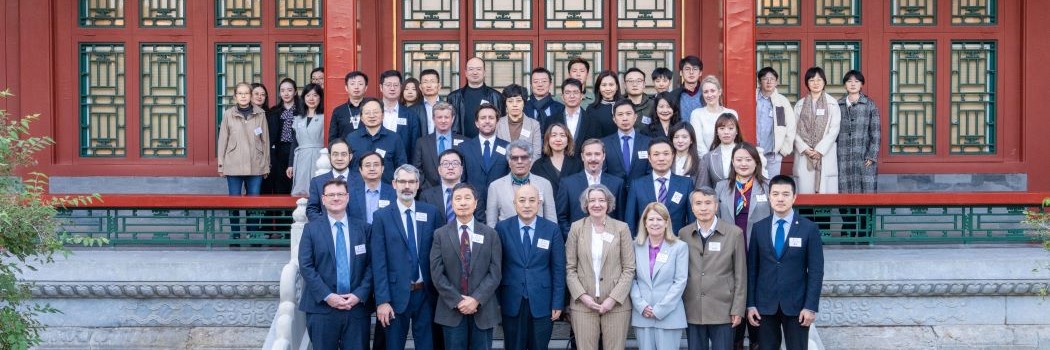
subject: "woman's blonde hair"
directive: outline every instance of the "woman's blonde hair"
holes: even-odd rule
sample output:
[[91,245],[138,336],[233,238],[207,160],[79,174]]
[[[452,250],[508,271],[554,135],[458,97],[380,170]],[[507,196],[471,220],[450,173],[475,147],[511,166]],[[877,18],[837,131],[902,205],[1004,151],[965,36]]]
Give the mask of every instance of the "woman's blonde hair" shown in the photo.
[[711,84],[715,86],[720,91],[718,103],[722,106],[726,106],[723,100],[722,100],[724,96],[721,92],[723,89],[718,78],[713,75],[708,75],[702,79],[699,85],[699,88],[702,93],[703,88],[702,88],[704,84]]
[[664,219],[666,223],[666,226],[664,230],[664,240],[670,244],[676,243],[678,237],[674,234],[668,210],[661,202],[652,202],[645,208],[639,221],[638,227],[638,231],[635,238],[635,243],[639,245],[644,245],[648,238],[648,234],[645,223],[649,213],[654,211]]

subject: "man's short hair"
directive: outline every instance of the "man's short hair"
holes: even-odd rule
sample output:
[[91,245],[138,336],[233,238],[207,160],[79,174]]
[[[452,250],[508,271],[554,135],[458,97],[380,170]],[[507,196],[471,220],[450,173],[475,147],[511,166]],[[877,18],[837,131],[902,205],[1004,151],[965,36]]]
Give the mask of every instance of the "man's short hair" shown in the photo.
[[394,175],[395,181],[396,181],[398,173],[403,171],[414,175],[417,181],[422,181],[422,175],[420,170],[411,164],[402,164],[395,170]]
[[596,144],[599,145],[601,150],[604,155],[605,151],[605,146],[603,142],[599,139],[597,138],[591,138],[586,140],[582,143],[582,144],[580,148],[581,153],[582,153],[584,148],[590,145]]
[[695,195],[702,194],[700,195],[710,196],[714,197],[717,203],[718,199],[717,192],[709,186],[705,185],[696,189],[690,194],[690,198]]
[[359,77],[363,78],[367,87],[369,79],[367,75],[367,74],[364,73],[360,71],[355,70],[348,73],[346,75],[344,79],[344,85],[348,84],[349,80]]
[[401,73],[399,71],[395,70],[386,70],[380,74],[379,78],[380,85],[384,82],[386,78],[393,77],[397,77],[398,81],[399,82],[403,81],[403,77]]
[[773,177],[770,181],[770,189],[774,185],[782,185],[786,184],[791,186],[792,193],[796,193],[796,184],[795,179],[788,175],[781,174]]
[[561,85],[563,92],[565,88],[570,85],[574,86],[582,92],[583,90],[583,84],[580,80],[573,78],[566,78]]
[[324,189],[331,185],[343,186],[344,190],[344,191],[348,191],[348,183],[344,180],[336,178],[332,178],[325,182],[322,187],[322,194],[324,193]]
[[538,74],[546,74],[551,82],[553,82],[553,74],[547,68],[543,67],[537,67],[532,70],[530,74],[530,78],[535,75]]
[[572,66],[576,64],[583,64],[589,73],[591,68],[589,62],[585,59],[581,57],[575,57],[569,61],[566,67],[569,70],[571,70]]
[[629,99],[625,98],[621,98],[615,102],[612,109],[613,113],[614,117],[615,116],[616,110],[620,107],[626,105],[631,107],[633,112],[634,105],[633,102]]
[[310,75],[312,75],[315,73],[319,72],[324,73],[324,68],[322,67],[316,67],[311,71]]
[[642,70],[636,67],[630,67],[632,68],[628,68],[624,74],[624,79],[626,79],[626,76],[631,73],[634,72],[641,74],[643,76],[643,80],[648,75]]
[[352,150],[349,144],[345,139],[341,138],[336,138],[329,142],[328,146],[329,152],[335,145],[339,144],[345,144],[352,155]]
[[506,100],[515,97],[522,97],[524,100],[527,96],[527,91],[521,86],[516,84],[510,84],[504,88],[502,93],[504,100]]
[[669,69],[665,67],[658,67],[652,71],[651,76],[652,79],[655,80],[659,78],[665,78],[669,80],[673,80],[673,72]]
[[757,72],[756,77],[759,81],[760,80],[765,76],[768,74],[772,74],[775,78],[779,80],[779,75],[777,71],[773,68],[768,66],[764,67]]
[[378,157],[380,161],[381,165],[383,162],[383,156],[373,150],[362,155],[358,161],[358,169],[363,169],[364,165],[366,159],[372,156]]
[[436,103],[435,103],[432,109],[433,112],[445,110],[449,111],[452,113],[453,121],[456,116],[456,112],[454,106],[453,106],[449,103],[444,101],[440,101]]
[[703,64],[700,58],[694,55],[690,55],[680,59],[678,67],[681,71],[685,66],[687,64],[691,65],[696,66],[701,70],[703,70]]
[[470,190],[471,194],[475,199],[476,202],[478,199],[478,195],[477,190],[474,186],[467,182],[461,182],[453,186],[452,191],[453,194],[462,189],[466,189]]
[[421,72],[419,76],[421,80],[424,76],[433,75],[436,77],[440,80],[440,75],[438,71],[434,69],[426,69],[422,71]]
[[506,156],[509,163],[511,159],[511,150],[515,149],[519,149],[524,151],[529,156],[530,160],[535,160],[532,153],[533,149],[532,143],[526,140],[522,139],[518,139],[510,143],[507,147],[507,152]]

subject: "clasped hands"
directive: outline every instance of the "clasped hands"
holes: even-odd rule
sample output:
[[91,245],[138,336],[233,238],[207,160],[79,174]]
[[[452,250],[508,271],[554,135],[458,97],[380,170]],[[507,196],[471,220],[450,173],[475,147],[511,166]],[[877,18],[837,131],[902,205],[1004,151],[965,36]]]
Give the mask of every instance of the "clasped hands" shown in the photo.
[[601,304],[597,303],[594,298],[585,294],[580,297],[581,302],[586,306],[591,309],[598,312],[600,314],[604,314],[612,310],[615,306],[617,302],[616,300],[610,297],[605,299]]
[[328,305],[333,308],[341,310],[350,310],[360,302],[360,299],[352,293],[344,294],[339,294],[331,293],[325,300]]

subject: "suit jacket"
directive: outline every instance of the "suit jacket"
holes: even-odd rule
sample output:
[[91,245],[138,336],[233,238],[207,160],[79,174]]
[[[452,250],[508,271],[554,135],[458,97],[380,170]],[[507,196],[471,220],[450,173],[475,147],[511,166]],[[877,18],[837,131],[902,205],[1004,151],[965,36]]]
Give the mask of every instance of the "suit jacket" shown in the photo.
[[695,221],[678,231],[678,237],[689,246],[689,275],[684,296],[687,320],[691,324],[722,324],[731,323],[731,315],[745,317],[745,312],[747,272],[745,247],[746,243],[740,229],[731,222],[720,219],[715,223],[715,231],[708,239],[708,244],[704,245]]
[[[349,186],[349,198],[347,211],[347,215],[354,219],[367,223],[367,202],[365,196],[365,183],[362,181]],[[377,209],[381,209],[387,206],[393,205],[396,207],[395,202],[397,198],[395,189],[391,185],[381,182],[379,192],[380,197]],[[373,224],[375,221],[375,214],[373,214]]]
[[439,217],[439,227],[447,223],[446,221],[445,202],[443,189],[440,183],[422,191],[420,195],[419,201],[429,204],[437,210]]
[[[447,102],[453,106],[456,113],[453,125],[453,132],[463,135],[468,138],[475,138],[479,133],[475,123],[475,117],[474,113],[478,106],[467,106],[464,91],[465,87],[452,91],[447,97]],[[484,84],[481,88],[485,97],[484,99],[497,108],[500,116],[504,115],[505,107],[504,100],[500,92]]]
[[514,216],[498,223],[495,228],[499,235],[502,246],[502,277],[499,293],[502,314],[513,317],[519,315],[522,298],[528,296],[531,317],[536,318],[545,317],[549,318],[553,310],[563,310],[565,305],[565,254],[564,239],[556,223],[536,216],[533,226],[530,252],[526,258],[519,226],[519,216]]
[[409,286],[416,281],[412,277],[414,270],[418,268],[423,282],[428,288],[432,288],[429,261],[429,249],[432,245],[434,231],[441,226],[444,219],[440,218],[436,208],[426,203],[416,201],[414,215],[417,250],[415,255],[410,251],[407,233],[404,227],[404,215],[397,204],[393,203],[375,212],[372,227],[371,245],[372,249],[372,265],[375,281],[375,298],[376,304],[390,303],[396,313],[403,313],[408,306],[411,291]]
[[[579,152],[579,145],[582,145],[584,141],[593,138],[599,139],[603,136],[600,130],[600,125],[596,123],[596,121],[587,117],[586,109],[581,104],[580,109],[580,119],[575,130],[571,130],[570,132],[573,136],[574,144],[577,145],[577,152]],[[551,118],[551,123],[556,122],[568,126],[564,113],[561,115],[555,116]]]
[[494,229],[474,220],[473,224],[475,234],[482,237],[480,241],[471,243],[470,276],[468,280],[468,291],[462,294],[460,289],[461,263],[459,256],[460,244],[458,222],[454,222],[442,227],[435,232],[434,243],[430,253],[432,277],[439,296],[433,322],[446,326],[456,326],[462,321],[462,315],[456,308],[464,294],[469,295],[480,303],[473,319],[479,329],[490,329],[498,325],[500,321],[499,304],[495,298],[496,290],[501,281],[502,267],[502,246],[500,238]]
[[[337,284],[335,246],[330,223],[326,215],[323,219],[312,220],[305,226],[298,250],[299,271],[303,279],[303,288],[299,303],[299,310],[308,313],[329,313],[336,310],[328,305],[325,300],[330,294],[335,293]],[[369,232],[367,226],[362,222],[347,218],[348,226],[345,232],[349,236],[350,246],[346,247],[350,256],[350,293],[360,298],[360,303],[349,311],[354,318],[368,318],[370,314],[364,306],[372,292],[373,277],[367,245]]]
[[[493,228],[500,221],[516,215],[514,203],[515,193],[518,187],[512,184],[512,175],[509,174],[492,182],[488,187],[486,205],[486,224]],[[529,183],[538,190],[543,202],[541,207],[537,215],[553,222],[557,220],[557,213],[554,193],[550,182],[542,177],[530,173],[529,178]]]
[[[415,144],[415,149],[412,153],[411,164],[421,170],[424,178],[420,188],[424,189],[436,185],[440,185],[441,179],[438,168],[439,166],[439,153],[437,147],[438,134],[428,134],[419,138]],[[451,134],[452,140],[446,140],[448,148],[453,148],[457,146],[465,140],[461,135]]]
[[517,140],[523,140],[529,142],[532,146],[532,153],[531,155],[533,160],[539,159],[542,153],[543,139],[543,130],[539,121],[523,116],[522,129],[518,139],[511,140],[508,117],[500,118],[496,126],[495,134],[497,138],[507,140],[509,143]]
[[[581,312],[596,313],[583,305],[579,298],[584,294],[590,295],[597,303],[601,303],[607,298],[613,298],[618,303],[610,312],[628,311],[632,308],[629,296],[636,269],[635,254],[631,235],[626,224],[611,218],[606,217],[606,233],[611,234],[611,241],[603,239],[603,251],[601,271],[595,271],[592,264],[591,244],[593,236],[591,218],[587,217],[573,223],[566,244],[566,255],[567,285],[572,301],[570,307],[573,312]],[[600,294],[595,285],[595,275],[599,276]]]
[[623,178],[628,182],[627,186],[630,187],[630,180],[637,178],[650,173],[651,169],[648,159],[648,155],[647,151],[650,142],[650,138],[637,130],[632,140],[633,144],[631,156],[631,162],[629,170],[624,164],[621,149],[621,141],[618,131],[612,134],[602,138],[606,152],[605,164],[606,166],[605,171],[613,175]]
[[[759,221],[772,215],[771,205],[768,196],[768,183],[764,183],[759,186],[756,183],[752,188],[749,202],[747,226],[743,228],[745,249],[749,243],[753,232],[754,224]],[[735,223],[735,199],[736,191],[735,184],[727,180],[724,180],[719,182],[715,188],[719,202],[718,214],[720,220],[724,221],[731,224]]]
[[[472,185],[478,191],[478,210],[474,216],[484,222],[487,218],[485,214],[487,193],[489,184],[509,173],[509,167],[506,157],[508,142],[496,137],[491,154],[491,164],[487,165],[483,164],[483,150],[478,137],[461,142],[459,149],[463,154],[464,170],[464,180]],[[498,152],[502,149],[503,153]]]
[[404,151],[406,155],[406,160],[413,159],[416,141],[425,134],[420,125],[420,119],[411,109],[403,105],[399,104],[398,109],[398,124],[396,132],[400,138],[404,147]]
[[431,134],[430,127],[432,120],[431,116],[427,114],[427,112],[424,100],[422,96],[420,96],[419,100],[414,104],[410,106],[406,106],[412,113],[416,115],[419,120],[420,132],[423,136]]
[[[318,217],[325,216],[325,209],[322,204],[321,197],[323,194],[323,185],[334,177],[332,172],[328,172],[320,175],[314,176],[310,182],[307,210],[307,214],[308,220],[313,220]],[[351,170],[348,173],[348,177],[346,180],[348,184],[348,188],[352,188],[359,184],[363,184],[360,174]]]
[[[707,186],[714,188],[718,182],[727,179],[728,173],[723,172],[722,153],[722,147],[717,147],[700,157],[701,164],[700,169],[705,170],[698,174],[698,178],[696,180],[696,187]],[[762,171],[760,169],[756,171]]]
[[[689,269],[689,248],[685,242],[677,241],[672,245],[665,240],[662,244],[651,272],[649,265],[649,244],[647,239],[643,245],[634,244],[637,270],[630,293],[633,305],[631,325],[635,327],[652,327],[666,329],[681,329],[686,327],[686,311],[682,297],[686,287]],[[647,306],[652,306],[655,319],[645,318],[641,314]]]
[[[776,258],[773,244],[772,215],[756,223],[749,243],[748,256],[748,276],[747,307],[756,307],[760,315],[774,315],[779,307],[786,316],[798,316],[803,308],[818,313],[819,302],[824,272],[824,262],[821,238],[817,225],[796,212],[785,242],[783,255],[780,259]],[[795,239],[797,244],[791,244]]]
[[[676,232],[692,219],[689,196],[693,189],[692,181],[686,177],[669,174],[668,188],[664,203],[669,212],[673,230]],[[657,201],[657,195],[652,174],[637,178],[633,181],[628,194],[624,214],[626,221],[631,229],[632,235],[638,232],[638,223],[645,208],[649,203]]]
[[[585,171],[563,178],[556,197],[558,214],[558,221],[562,229],[563,235],[567,236],[570,229],[571,224],[589,215],[581,206],[580,196],[587,187],[588,183]],[[616,198],[616,208],[608,215],[613,218],[618,220],[622,219],[622,209],[626,200],[623,190],[623,181],[621,178],[602,172],[599,180],[601,184],[606,186]]]

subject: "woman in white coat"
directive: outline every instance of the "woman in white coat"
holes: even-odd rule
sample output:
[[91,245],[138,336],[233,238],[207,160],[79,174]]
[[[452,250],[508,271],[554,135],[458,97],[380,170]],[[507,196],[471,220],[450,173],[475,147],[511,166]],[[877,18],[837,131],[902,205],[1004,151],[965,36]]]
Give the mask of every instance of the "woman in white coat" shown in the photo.
[[688,277],[689,261],[687,244],[676,237],[672,231],[668,211],[662,203],[652,202],[644,210],[635,242],[636,273],[630,293],[633,305],[631,323],[635,330],[636,339],[640,350],[659,350],[680,349],[683,330],[687,327],[684,303],[682,297]]
[[808,96],[801,98],[795,105],[794,109],[797,116],[797,135],[795,139],[795,151],[794,174],[797,179],[797,193],[838,193],[838,166],[836,141],[839,133],[841,115],[837,100],[824,91],[827,81],[823,69],[819,67],[811,67],[804,75],[809,92]]

